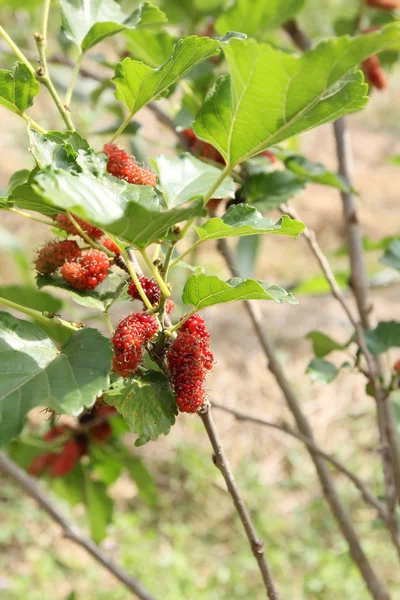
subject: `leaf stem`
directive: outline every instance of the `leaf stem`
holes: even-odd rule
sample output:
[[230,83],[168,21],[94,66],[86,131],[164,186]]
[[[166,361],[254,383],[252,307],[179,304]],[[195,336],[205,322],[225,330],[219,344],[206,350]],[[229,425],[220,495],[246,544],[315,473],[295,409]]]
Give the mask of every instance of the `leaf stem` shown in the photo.
[[172,244],[168,249],[165,258],[162,269],[165,281],[168,281],[168,276],[171,264],[171,260],[175,245],[176,244]]
[[140,252],[143,258],[151,272],[154,278],[157,282],[160,288],[162,295],[167,299],[170,295],[170,291],[166,284],[164,280],[161,276],[158,270],[154,265],[146,253],[145,249],[139,249]]
[[108,327],[111,334],[112,336],[114,333],[114,328],[107,311],[106,309],[103,314]]
[[43,135],[47,133],[47,131],[34,121],[25,113],[21,113],[21,115],[20,115],[25,121],[29,123],[29,126],[41,133]]
[[125,261],[132,279],[133,280],[141,298],[144,304],[149,311],[153,311],[153,307],[146,295],[141,284],[138,276],[133,266],[129,256],[128,252],[124,252],[123,255]]
[[79,233],[80,236],[93,248],[104,252],[110,257],[114,258],[114,253],[110,251],[102,245],[98,243],[91,239],[88,235],[82,228],[71,213],[67,210],[67,215],[69,219]]
[[197,241],[191,245],[171,263],[169,268],[172,269],[188,254],[191,252],[201,244],[203,240],[199,240]]
[[231,165],[226,165],[224,169],[222,170],[220,175],[215,182],[211,187],[204,197],[203,200],[204,205],[208,204],[207,203],[212,197],[214,193],[225,179],[230,173],[232,169]]
[[80,52],[75,65],[70,83],[64,100],[64,104],[66,107],[70,107],[71,102],[76,79],[79,73],[81,65],[84,55],[82,52]]
[[55,315],[49,316],[49,317],[42,313],[38,311],[18,304],[1,297],[0,298],[0,305],[2,305],[12,309],[23,313],[46,325],[51,326],[61,326],[72,331],[77,331],[81,328],[75,324],[66,321]]
[[196,313],[198,312],[198,308],[194,308],[194,309],[184,316],[178,323],[171,327],[170,327],[163,332],[170,337],[171,337],[171,333],[172,334],[177,330],[188,320]]
[[13,207],[12,207],[8,209],[9,211],[29,219],[49,226],[53,226],[55,225],[53,221],[48,221],[44,219],[39,218],[24,212]]
[[1,25],[0,27],[0,35],[6,42],[10,47],[18,59],[24,64],[25,64],[32,74],[32,75],[36,77],[36,73],[34,67],[22,52],[16,44],[4,29]]
[[130,112],[113,136],[110,141],[110,143],[113,143],[118,139],[125,129],[129,124],[133,116]]

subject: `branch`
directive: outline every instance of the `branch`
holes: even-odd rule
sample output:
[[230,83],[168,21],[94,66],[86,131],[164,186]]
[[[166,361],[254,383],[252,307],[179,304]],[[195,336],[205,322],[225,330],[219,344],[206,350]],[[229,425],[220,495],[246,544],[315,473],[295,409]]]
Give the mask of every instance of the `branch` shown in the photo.
[[364,501],[376,510],[380,518],[387,523],[387,515],[385,507],[375,496],[361,479],[348,469],[332,455],[327,453],[320,449],[314,441],[307,437],[297,432],[286,423],[277,423],[269,421],[240,412],[232,408],[220,404],[212,400],[212,406],[220,410],[222,410],[234,416],[237,420],[249,422],[281,431],[302,442],[325,460],[330,463],[340,472],[350,479],[361,493]]
[[0,470],[10,476],[28,496],[32,497],[56,523],[60,525],[63,530],[63,535],[84,549],[128,589],[141,600],[156,600],[151,594],[147,592],[139,580],[131,576],[118,566],[106,555],[101,551],[99,547],[90,540],[84,537],[76,527],[76,526],[67,520],[63,515],[44,494],[36,482],[28,475],[5,454],[0,451]]
[[258,538],[255,528],[248,511],[239,491],[232,472],[227,458],[220,442],[211,413],[209,403],[205,402],[198,413],[204,425],[214,451],[213,460],[223,476],[237,512],[243,525],[253,553],[256,559],[263,578],[264,584],[267,591],[267,595],[270,600],[280,600],[280,596],[276,590],[264,552],[264,544],[262,540]]
[[[367,557],[364,552],[350,516],[337,493],[333,479],[322,457],[311,447],[307,446],[310,456],[313,461],[323,492],[341,531],[348,544],[351,556],[358,568],[374,600],[390,600],[389,594],[373,569]],[[287,405],[293,416],[300,433],[313,442],[314,440],[310,425],[299,404],[295,393],[278,359],[276,350],[265,329],[264,320],[257,304],[245,300],[244,305],[248,313],[261,346],[269,363],[269,367],[284,395]],[[225,239],[218,241],[218,247],[233,277],[240,275],[233,256]]]

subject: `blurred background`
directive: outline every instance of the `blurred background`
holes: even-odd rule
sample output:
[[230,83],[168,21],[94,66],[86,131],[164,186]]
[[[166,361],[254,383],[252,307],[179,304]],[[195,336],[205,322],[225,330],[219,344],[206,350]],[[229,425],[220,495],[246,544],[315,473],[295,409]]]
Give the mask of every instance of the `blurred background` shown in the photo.
[[[168,436],[136,449],[129,433],[124,438],[133,456],[141,457],[153,481],[151,502],[145,502],[130,478],[123,476],[108,490],[115,502],[114,519],[101,546],[161,599],[231,600],[261,600],[264,596],[256,566],[219,472],[212,465],[209,445],[198,420],[184,414]],[[215,411],[215,419],[232,466],[261,536],[283,597],[292,600],[361,600],[369,598],[321,495],[312,464],[301,444],[282,433],[237,421],[225,413]],[[264,236],[254,268],[255,277],[293,288],[300,306],[261,304],[265,326],[275,342],[319,442],[326,451],[334,451],[347,466],[379,489],[379,460],[373,401],[365,395],[363,377],[344,373],[328,386],[311,380],[306,370],[313,353],[306,334],[318,328],[339,341],[347,341],[351,329],[321,281],[318,266],[304,241]],[[60,536],[59,529],[5,477],[0,480],[0,598],[7,600],[122,600],[130,595],[90,558]],[[355,187],[359,193],[360,220],[364,235],[371,243],[399,233],[400,166],[389,159],[400,154],[400,67],[392,65],[389,90],[372,94],[367,110],[348,119],[354,145]],[[243,307],[235,304],[204,311],[211,332],[216,364],[209,380],[209,396],[231,407],[271,420],[290,419]],[[310,184],[292,200],[302,220],[314,230],[340,281],[346,282],[348,270],[340,197],[336,189]],[[35,249],[52,236],[47,227],[3,212],[0,227],[0,286],[29,286],[35,277],[31,263]],[[347,503],[367,550],[395,597],[400,597],[400,575],[395,557],[380,526],[371,524],[373,513],[360,502],[358,493],[341,475],[335,475],[339,491]],[[0,187],[6,188],[13,171],[32,167],[24,121],[0,107]],[[110,136],[105,131],[116,119],[111,111],[104,117],[104,106],[113,105],[112,93],[106,93],[95,106],[89,101],[99,82],[80,78],[74,108],[83,133],[97,131],[88,139],[97,150]],[[394,274],[378,262],[383,250],[368,251],[367,255],[374,310],[380,320],[400,319],[399,287]],[[22,45],[34,52],[34,43],[28,34],[40,25],[40,1],[0,0],[0,22]],[[173,153],[176,140],[145,107],[136,118],[141,127],[137,136],[123,143],[143,159],[163,153]],[[334,33],[333,22],[355,12],[356,2],[325,1],[309,0],[299,20],[314,40]],[[309,159],[337,169],[332,127],[328,124],[297,139],[295,147]],[[47,128],[60,126],[47,95],[42,93],[29,114]],[[223,262],[212,246],[206,246],[197,258],[208,272],[229,277]],[[51,493],[63,510],[87,530],[84,512],[80,504],[74,507],[52,488]],[[54,66],[51,72],[60,87],[71,68]],[[43,428],[46,417],[39,411],[32,414],[32,429]],[[97,50],[112,57],[118,46],[115,38]],[[10,68],[14,61],[0,44],[1,68]],[[81,316],[80,309],[69,302],[62,311],[64,315]],[[114,320],[127,312],[128,305],[119,304],[110,317]],[[51,30],[56,33],[59,18],[55,12]],[[338,353],[334,360],[339,364],[347,357]],[[177,287],[187,274],[178,275]]]

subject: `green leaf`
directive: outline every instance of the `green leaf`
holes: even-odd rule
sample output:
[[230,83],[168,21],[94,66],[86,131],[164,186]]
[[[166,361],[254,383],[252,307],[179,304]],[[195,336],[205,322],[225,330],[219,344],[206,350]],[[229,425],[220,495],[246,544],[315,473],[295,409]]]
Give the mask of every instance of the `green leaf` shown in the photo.
[[130,54],[137,60],[142,61],[147,65],[153,68],[158,67],[167,61],[173,50],[176,38],[164,30],[156,31],[144,29],[125,31],[125,36],[127,40],[127,48]]
[[35,192],[43,197],[47,205],[70,211],[104,230],[138,247],[145,247],[157,240],[167,236],[170,227],[180,222],[196,216],[204,216],[206,212],[202,205],[202,201],[197,201],[184,208],[175,208],[164,211],[153,189],[149,186],[136,186],[109,176],[101,177],[95,177],[88,173],[81,173],[76,175],[66,171],[48,169],[36,175],[34,188]]
[[78,463],[73,470],[62,477],[53,478],[51,482],[51,487],[57,495],[64,499],[73,506],[85,503],[84,490],[84,472],[81,463]]
[[34,309],[42,312],[47,311],[55,313],[59,312],[63,304],[61,300],[52,296],[46,292],[42,292],[28,286],[10,285],[12,286],[0,286],[0,296],[10,301],[18,303],[26,307]]
[[[194,157],[193,155],[187,153],[181,156],[158,156],[154,161],[159,178],[159,186],[166,202],[167,206],[178,206],[198,197],[203,197],[215,183],[221,173],[220,169],[205,163]],[[235,191],[235,185],[232,177],[227,177],[213,194],[213,198],[233,198]]]
[[2,311],[0,320],[0,443],[6,442],[19,434],[23,427],[26,414],[35,406],[46,406],[60,413],[79,414],[83,408],[92,406],[97,398],[109,384],[108,372],[111,368],[111,349],[109,341],[95,329],[83,329],[74,333],[59,351],[39,327],[29,322],[18,319]]
[[130,118],[142,107],[151,100],[156,99],[163,95],[173,83],[184,77],[191,69],[204,60],[218,53],[219,43],[206,37],[191,36],[179,41],[174,47],[172,55],[160,68],[153,69],[141,62],[126,58],[117,65],[113,81],[116,87],[116,97],[128,107]]
[[320,381],[326,384],[328,384],[336,378],[339,373],[339,369],[333,364],[321,358],[315,358],[310,362],[308,366],[307,371],[310,375],[311,381],[315,382]]
[[139,435],[134,445],[141,446],[151,440],[156,440],[161,434],[167,435],[175,422],[177,413],[176,403],[167,378],[163,374],[155,372],[145,373],[142,378],[125,382],[118,395],[107,394],[105,401],[116,408],[122,415],[126,421],[131,431]]
[[346,192],[355,192],[343,177],[327,169],[323,164],[310,161],[304,157],[293,153],[290,157],[285,160],[285,164],[288,169],[307,180],[311,182],[336,188]]
[[294,305],[298,303],[294,296],[282,288],[278,286],[265,282],[253,279],[249,279],[243,280],[239,278],[232,278],[226,282],[220,279],[216,276],[209,276],[202,274],[190,276],[184,287],[182,298],[184,304],[192,304],[197,310],[207,306],[234,301],[249,300],[273,300],[278,303],[286,302]]
[[58,168],[70,170],[81,171],[77,161],[80,152],[85,153],[93,152],[90,147],[87,141],[76,132],[68,131],[64,132],[60,131],[50,131],[43,135],[35,130],[29,129],[30,146],[29,148],[37,164],[41,168],[51,166]]
[[122,276],[116,273],[110,273],[105,280],[92,291],[86,290],[75,290],[68,285],[60,276],[45,276],[38,274],[36,280],[38,288],[41,289],[46,286],[49,286],[66,291],[76,303],[82,306],[99,310],[103,312],[109,308],[113,304],[122,300],[129,299],[126,293],[128,277]]
[[376,328],[372,330],[368,330],[364,332],[365,340],[371,354],[377,355],[385,352],[391,348],[400,347],[400,322],[390,321],[388,322],[380,322]]
[[33,99],[39,92],[39,84],[36,80],[33,74],[25,64],[17,62],[11,70],[0,70],[0,105],[17,114],[22,115],[26,109],[33,105]]
[[213,239],[220,239],[229,237],[271,233],[272,234],[290,236],[295,238],[304,230],[304,224],[284,214],[276,223],[273,219],[266,218],[254,207],[244,204],[232,205],[222,218],[215,217],[208,220],[201,226],[195,228],[198,235],[201,241],[205,241]]
[[24,184],[28,179],[30,172],[28,169],[21,169],[21,170],[14,172],[12,176],[10,178],[8,184],[8,189],[7,187],[8,194],[11,194],[14,189],[20,185]]
[[327,122],[333,121],[343,115],[363,108],[367,102],[367,88],[361,71],[351,72],[368,56],[400,43],[400,23],[385,26],[380,32],[364,34],[353,38],[343,37],[324,41],[301,56],[289,54],[250,39],[244,41],[232,40],[224,49],[231,75],[220,78],[196,118],[193,127],[198,136],[215,146],[231,167],[286,139]]
[[31,183],[26,183],[15,187],[9,197],[9,201],[14,204],[19,208],[32,211],[37,212],[45,216],[52,217],[61,211],[50,206],[44,202],[42,197],[34,191]]
[[292,17],[304,7],[305,0],[276,0],[254,0],[250,2],[247,0],[234,0],[236,1],[223,11],[216,21],[215,26],[217,32],[222,35],[232,31],[239,31],[244,33],[251,37],[256,38],[268,31],[273,30]]
[[236,260],[238,271],[243,277],[248,278],[252,277],[255,269],[256,262],[261,244],[261,238],[257,235],[251,235],[240,238],[236,247]]
[[90,476],[89,472],[85,469],[84,484],[84,494],[91,536],[94,542],[98,544],[106,537],[107,527],[112,522],[113,506],[113,500],[108,496],[106,486],[101,481],[93,481]]
[[287,169],[282,171],[274,171],[254,174],[247,179],[243,187],[243,194],[249,203],[253,204],[260,210],[264,212],[274,209],[304,190],[306,183],[302,178]]
[[400,240],[394,240],[379,261],[383,264],[393,268],[400,271]]
[[345,344],[341,344],[337,342],[325,334],[319,331],[312,331],[307,334],[306,338],[311,340],[313,347],[314,352],[317,357],[321,358],[327,355],[331,352],[337,350],[343,350],[347,348],[351,342],[352,338]]
[[147,2],[141,3],[135,11],[129,16],[122,11],[119,4],[113,0],[60,0],[63,22],[63,27],[66,37],[73,42],[84,52],[97,44],[106,38],[125,30],[165,22],[167,18],[161,10]]
[[[297,295],[319,295],[331,293],[331,288],[324,275],[318,275],[305,280],[294,288],[293,293]],[[348,287],[349,277],[349,272],[334,272],[335,278],[340,288],[344,289]]]
[[155,483],[149,472],[143,462],[139,457],[132,457],[131,455],[125,463],[127,469],[130,477],[135,483],[138,489],[139,497],[151,507],[157,506],[158,497],[157,490]]
[[91,465],[91,469],[95,475],[96,479],[108,486],[112,485],[119,477],[123,470],[123,466],[116,456],[110,452],[109,444],[105,449],[99,444],[92,443],[89,447]]

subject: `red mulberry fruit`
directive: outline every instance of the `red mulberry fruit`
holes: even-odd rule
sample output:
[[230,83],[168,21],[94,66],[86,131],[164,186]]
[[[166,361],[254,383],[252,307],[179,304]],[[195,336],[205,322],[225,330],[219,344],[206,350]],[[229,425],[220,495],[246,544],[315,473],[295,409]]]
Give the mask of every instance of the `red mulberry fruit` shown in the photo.
[[97,250],[92,250],[75,262],[65,262],[61,269],[61,274],[64,280],[74,288],[80,290],[84,289],[93,290],[106,278],[110,263],[108,257],[104,252]]
[[104,144],[104,151],[108,158],[107,167],[107,172],[116,177],[127,181],[128,183],[138,185],[147,185],[155,187],[157,180],[156,174],[149,170],[138,165],[133,157],[129,156],[124,150],[119,148],[114,144]]
[[118,254],[120,253],[120,249],[119,248],[114,241],[110,238],[107,238],[102,241],[102,245],[109,250],[109,251],[115,253],[113,254]]
[[[155,280],[151,280],[144,276],[139,277],[139,281],[147,297],[152,305],[153,307],[160,302],[161,292],[158,284]],[[139,292],[133,279],[130,284],[128,289],[128,293],[132,298],[134,300],[141,300]],[[175,305],[171,298],[168,298],[166,302],[165,307],[167,314],[171,313],[175,306]]]
[[74,260],[81,256],[81,251],[77,243],[71,240],[64,240],[60,241],[51,241],[41,248],[35,261],[36,270],[43,275],[49,275],[53,273],[66,262]]
[[367,0],[367,5],[381,10],[388,11],[394,10],[400,7],[400,3],[399,0]]
[[156,320],[153,316],[142,313],[136,313],[128,316],[119,323],[112,339],[115,355],[113,361],[113,367],[115,372],[122,377],[126,377],[135,372],[143,357],[143,346],[158,332],[158,325]]
[[386,76],[381,66],[379,59],[376,55],[372,55],[362,63],[363,69],[366,77],[370,85],[380,90],[386,89],[388,86],[388,81]]

